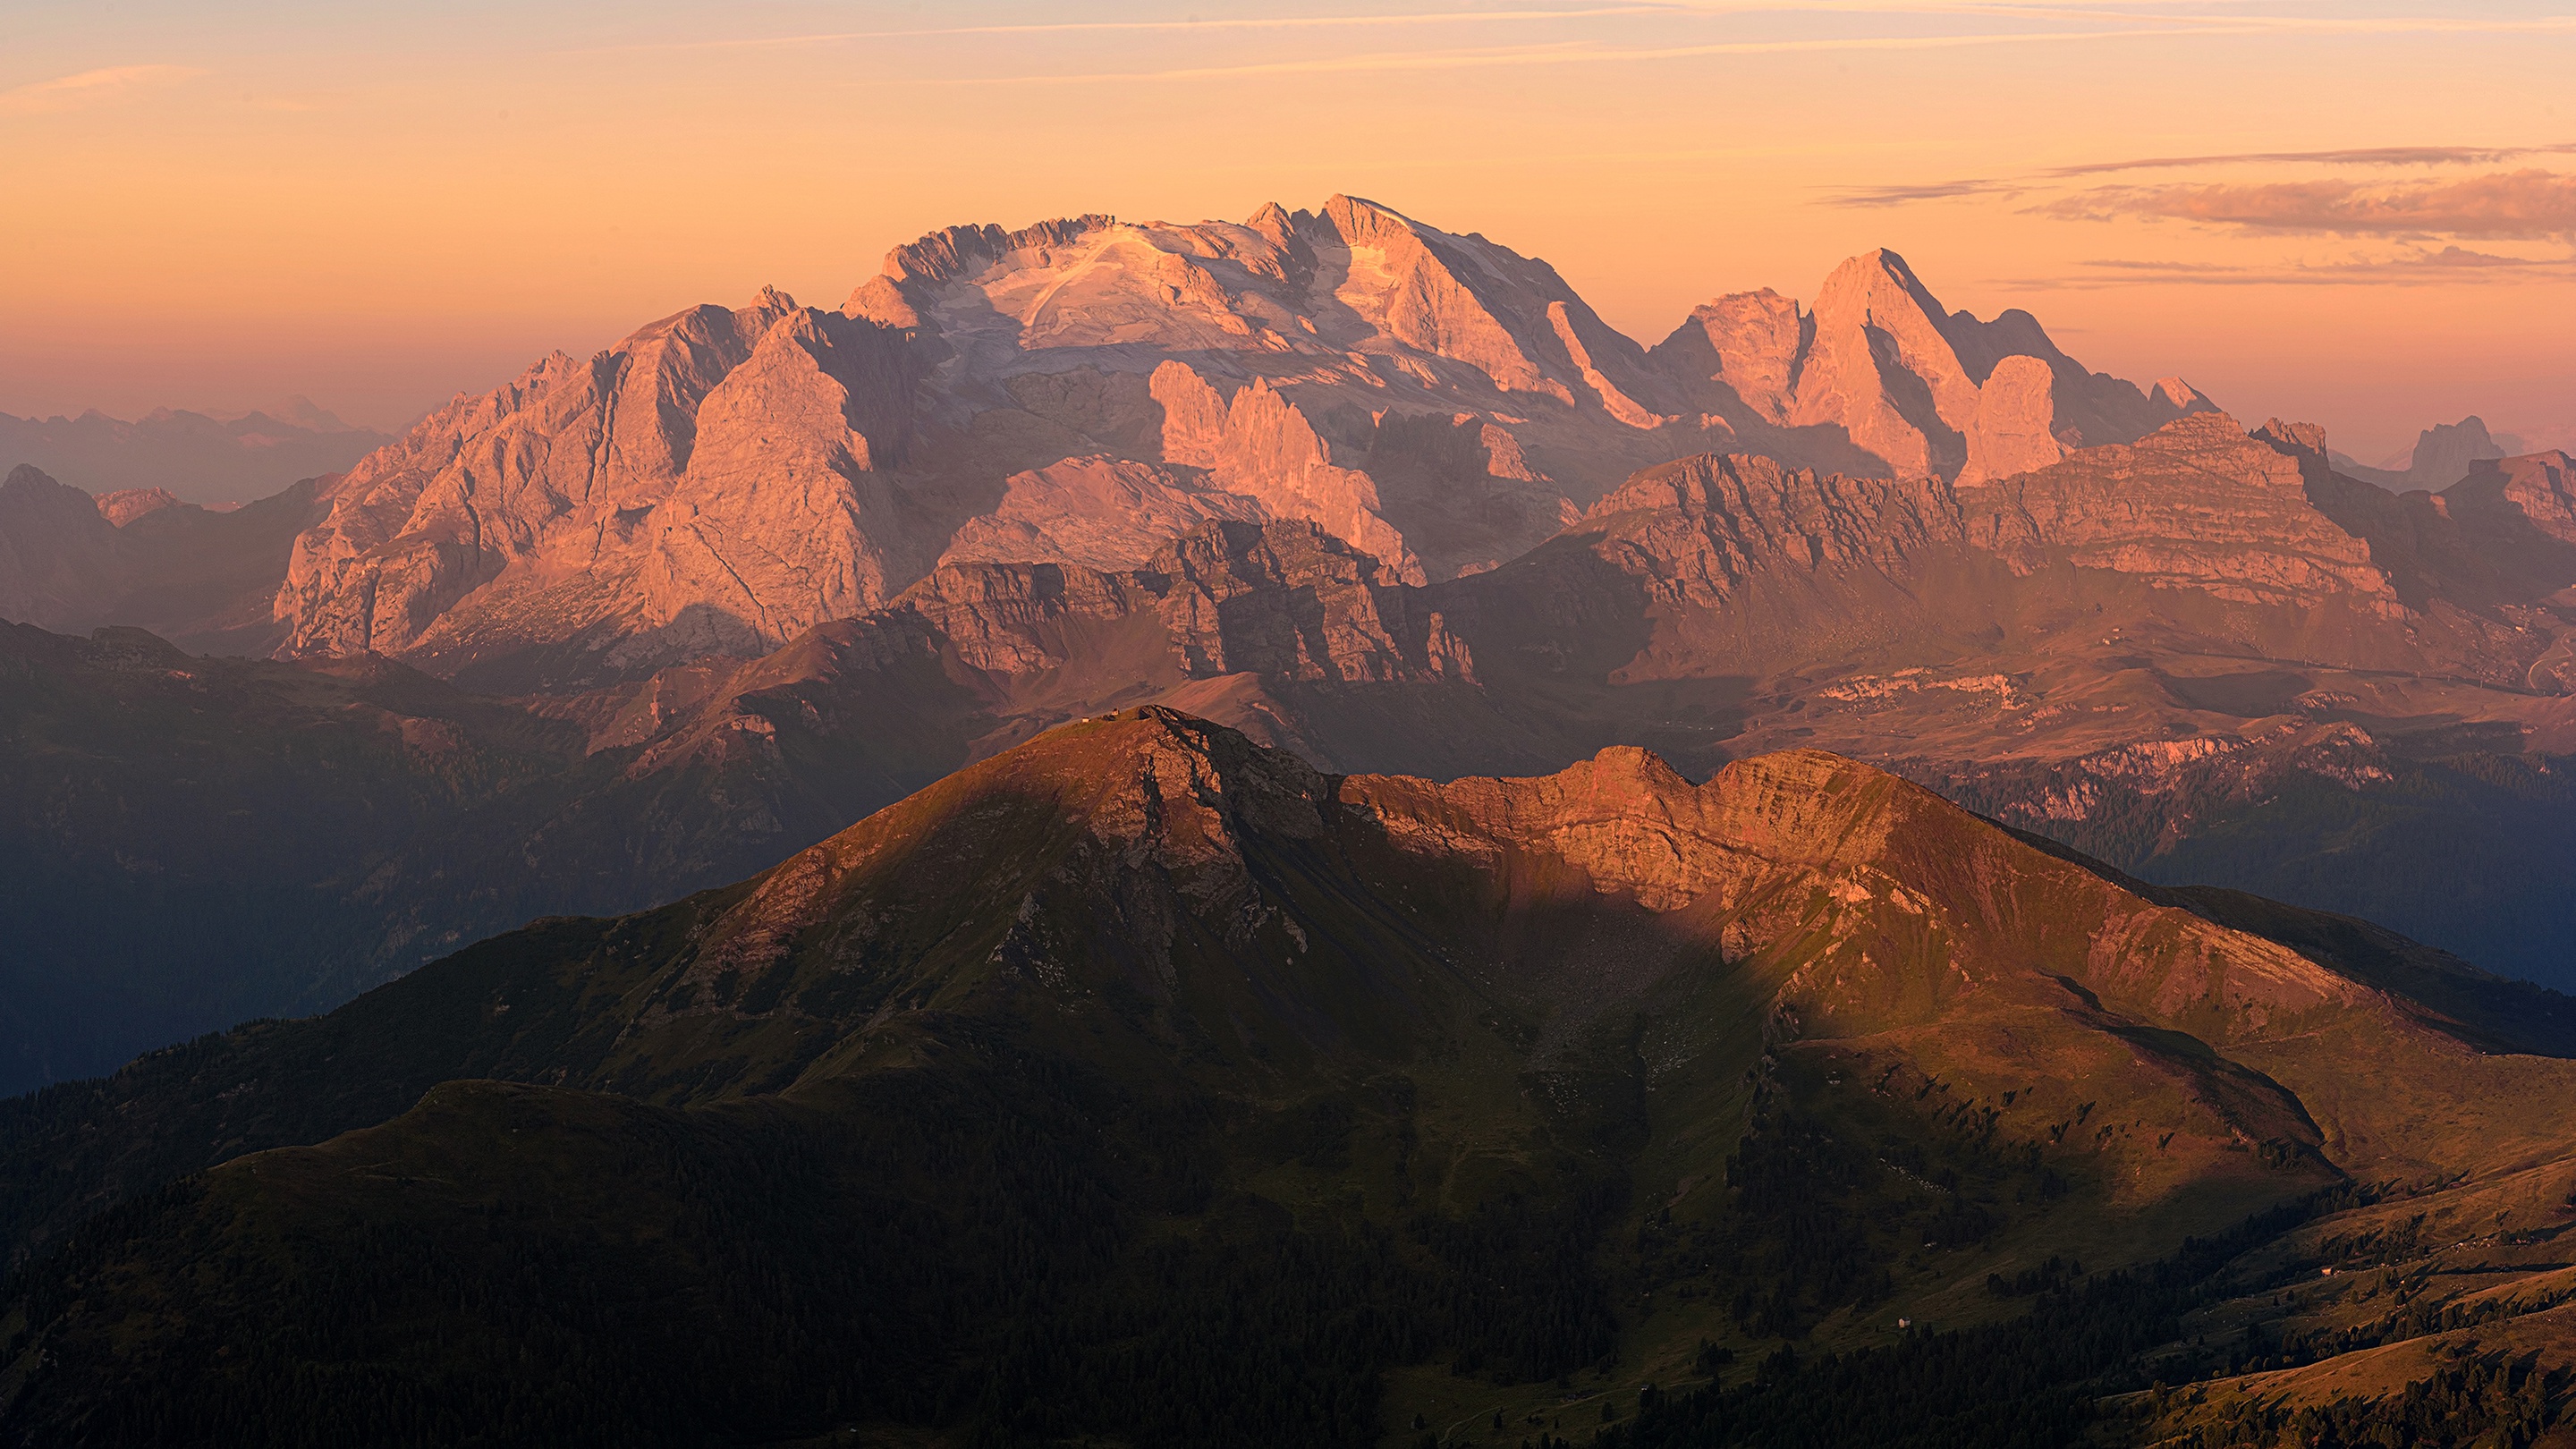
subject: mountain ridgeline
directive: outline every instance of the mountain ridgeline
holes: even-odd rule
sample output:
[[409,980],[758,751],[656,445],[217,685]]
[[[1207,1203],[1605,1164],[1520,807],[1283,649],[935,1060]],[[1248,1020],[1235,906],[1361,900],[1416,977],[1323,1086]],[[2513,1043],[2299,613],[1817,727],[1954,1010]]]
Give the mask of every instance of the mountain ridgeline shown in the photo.
[[[2490,1221],[2478,1192],[2565,1193],[2576,1030],[2565,1010],[2393,938],[2291,908],[2165,895],[1866,766],[1811,750],[1739,759],[1695,787],[1646,751],[1616,748],[1544,779],[1337,776],[1193,717],[1150,706],[1068,724],[947,778],[743,883],[625,919],[551,919],[462,951],[317,1019],[252,1025],[0,1107],[1,1228],[24,1264],[0,1305],[2,1428],[22,1443],[868,1443],[1413,1444],[1423,1423],[1585,1425],[1714,1441],[1862,1423],[1915,1442],[2031,1443],[2070,1423],[2125,1427],[2165,1402],[2100,1396],[2247,1368],[2245,1351],[2181,1325],[2361,1250],[2319,1228],[2398,1200]],[[2070,1314],[2093,1328],[2019,1361],[2001,1351]],[[2550,1410],[2555,1358],[2496,1380]],[[2550,1317],[2528,1305],[2474,1320],[2535,1333]],[[1904,1386],[1941,1363],[1953,1392],[1919,1399]]]
[[1422,584],[1309,520],[1203,518],[1129,566],[952,560],[877,609],[819,625],[759,659],[712,655],[614,684],[543,696],[482,696],[383,657],[199,661],[129,632],[80,642],[17,627],[0,640],[0,714],[20,744],[0,765],[25,909],[11,980],[9,1085],[104,1072],[136,1051],[255,1015],[311,1010],[529,915],[625,911],[736,879],[961,766],[1080,714],[1156,701],[1222,721],[1328,768],[1454,775],[1545,773],[1615,742],[1653,747],[1695,778],[1742,754],[1807,745],[1876,761],[2006,822],[2059,837],[2146,878],[2233,887],[2377,920],[2496,970],[2569,985],[2576,913],[2560,884],[2576,857],[2567,790],[2576,660],[2559,594],[2576,582],[2576,492],[2556,455],[2498,462],[2440,494],[2391,495],[2333,472],[2310,437],[2204,412],[2030,472],[1973,484],[1823,474],[1748,454],[1702,455],[1641,470],[1539,546],[1493,570]]
[[900,248],[835,312],[765,291],[744,308],[699,307],[655,323],[587,361],[557,354],[490,395],[458,399],[329,486],[275,599],[293,653],[387,652],[478,687],[552,689],[627,680],[713,651],[756,656],[813,626],[880,607],[942,563],[985,561],[1135,568],[1172,536],[1211,519],[1307,521],[1417,584],[1494,566],[1547,539],[1638,468],[1706,452],[1748,452],[1854,474],[1987,479],[2055,460],[2070,446],[2126,442],[2210,403],[2176,380],[2150,391],[2082,369],[2024,312],[1987,322],[1945,311],[1899,257],[1875,251],[1836,268],[1811,310],[1767,292],[1711,302],[1651,352],[1608,328],[1547,264],[1352,197],[1335,197],[1317,213],[1269,207],[1242,224],[1131,224],[1093,215],[1019,229],[956,227]]
[[0,412],[0,476],[24,465],[89,492],[144,497],[155,494],[170,502],[219,509],[274,494],[298,480],[342,472],[393,437],[371,429],[352,426],[300,395],[244,414],[224,416],[164,408],[128,422],[92,409],[74,417],[19,417]]

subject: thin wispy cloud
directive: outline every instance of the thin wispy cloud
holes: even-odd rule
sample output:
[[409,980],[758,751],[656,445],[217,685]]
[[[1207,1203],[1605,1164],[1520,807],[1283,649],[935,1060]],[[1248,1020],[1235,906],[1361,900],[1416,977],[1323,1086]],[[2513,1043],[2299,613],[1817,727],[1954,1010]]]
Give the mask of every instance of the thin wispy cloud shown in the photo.
[[142,64],[90,70],[23,85],[0,93],[0,115],[21,115],[59,112],[109,102],[144,91],[211,73],[201,68],[162,64]]
[[2048,0],[2044,3],[2018,3],[2014,0],[1740,0],[1645,0],[1645,4],[1608,0],[1598,5],[1449,11],[1393,11],[1312,16],[1239,16],[1174,20],[1068,21],[824,31],[776,35],[705,37],[620,45],[615,50],[666,50],[788,47],[851,42],[1098,34],[1219,33],[1231,31],[1308,31],[1521,24],[1594,19],[1717,19],[1752,14],[1892,15],[2024,19],[2115,19],[2134,11],[2139,19],[2162,20],[2158,6],[2195,9],[2255,2],[2251,0]]
[[1167,32],[1218,33],[1230,31],[1323,31],[1396,27],[1529,23],[1631,16],[1668,16],[1692,12],[1670,4],[1607,4],[1575,8],[1293,16],[1226,17],[1172,21],[1080,21],[815,32],[772,36],[723,37],[640,43],[613,48],[623,50],[719,49],[810,46],[865,41],[895,41],[948,38],[1043,36]]
[[2576,153],[2576,143],[2495,147],[2440,146],[2406,146],[2307,151],[2255,152],[2138,159],[2064,166],[2033,173],[2044,177],[2067,178],[2137,170],[2194,168],[2244,164],[2315,164],[2341,166],[2399,167],[2489,164],[2529,155]]
[[[925,78],[932,83],[958,85],[1073,85],[1192,81],[1274,75],[1428,71],[1500,67],[1588,65],[1806,53],[1900,52],[2198,37],[2253,38],[2271,34],[2385,36],[2416,34],[2576,34],[2576,16],[2507,21],[2457,20],[2446,18],[2311,19],[2267,16],[2145,16],[2121,13],[2122,25],[2091,28],[1892,36],[1847,36],[1635,45],[1579,41],[1467,49],[1384,52],[1307,57],[1267,62],[1112,71],[1037,73]],[[2068,12],[2084,19],[2113,18],[2111,12]],[[2022,17],[2040,12],[2015,10]]]
[[1868,37],[1856,36],[1644,46],[1611,46],[1579,41],[1534,45],[1436,51],[1381,52],[1214,66],[1179,67],[1142,71],[1020,74],[949,78],[942,83],[960,85],[1059,85],[1209,80],[1271,75],[1433,71],[1481,68],[1603,64],[1785,54],[1931,51],[2234,32],[2220,28],[2161,27],[2149,28]]
[[2180,183],[2157,186],[2096,187],[2037,206],[2037,214],[2068,220],[2178,220],[2254,232],[2395,236],[2427,235],[2487,239],[2535,239],[2576,236],[2576,176],[2528,167],[2447,182],[2373,186],[2338,180],[2208,185]]
[[2010,278],[2011,285],[2036,289],[2083,290],[2133,286],[2142,283],[2220,287],[2325,286],[2418,286],[2576,278],[2576,257],[2529,258],[2494,254],[2448,245],[2438,250],[2336,261],[2238,265],[2146,259],[2094,259],[2064,275]]
[[1828,205],[1858,208],[1874,208],[1977,196],[2009,196],[2039,189],[2049,182],[2137,171],[2206,168],[2236,165],[2318,165],[2335,167],[2394,168],[2490,164],[2521,157],[2576,153],[2576,143],[2515,146],[2405,146],[2304,151],[2249,152],[2144,158],[2059,166],[2008,177],[1989,177],[1842,189],[1823,198]]
[[1068,21],[803,32],[794,34],[690,38],[603,47],[612,51],[727,50],[952,39],[1262,32],[1319,32],[1600,21],[1713,21],[1752,15],[1890,16],[2065,23],[2094,29],[1618,45],[1593,40],[1519,47],[1316,57],[1267,63],[1075,73],[947,77],[952,84],[1081,83],[1189,80],[1244,75],[1621,62],[1822,50],[1876,50],[2176,36],[2291,34],[2348,35],[2576,33],[2576,16],[2494,20],[2437,16],[2350,18],[2245,13],[2255,0],[1796,0],[1608,0],[1598,5],[1426,12],[1410,10],[1315,16],[1245,16],[1174,20]]
[[1913,183],[1842,189],[1828,193],[1822,200],[1828,205],[1855,208],[1876,208],[1989,195],[2016,195],[2030,188],[2030,181],[2016,179],[1970,178],[1943,182]]

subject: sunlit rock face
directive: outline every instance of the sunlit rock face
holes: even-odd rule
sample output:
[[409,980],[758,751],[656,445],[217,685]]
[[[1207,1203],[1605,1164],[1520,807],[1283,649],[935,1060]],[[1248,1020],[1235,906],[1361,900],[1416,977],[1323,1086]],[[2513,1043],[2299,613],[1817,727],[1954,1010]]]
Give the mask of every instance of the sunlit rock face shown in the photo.
[[323,518],[299,539],[274,609],[291,654],[393,653],[446,673],[521,689],[591,684],[710,654],[756,655],[817,624],[880,607],[943,560],[1134,568],[1172,538],[1213,520],[1308,522],[1418,584],[1485,570],[1549,538],[1637,469],[1705,452],[1743,452],[1855,476],[1983,478],[2053,462],[2065,448],[2130,439],[2207,402],[2176,382],[2151,395],[2075,365],[2021,312],[1988,323],[1942,310],[1899,257],[1876,251],[1837,268],[1811,311],[1768,292],[1720,298],[1650,353],[1605,324],[1550,266],[1475,235],[1452,235],[1357,198],[1335,197],[1314,213],[1269,206],[1242,223],[1127,223],[1092,215],[1025,228],[955,227],[895,250],[837,312],[803,306],[771,289],[739,308],[702,306],[652,324],[587,361],[556,354],[490,395],[457,399],[325,490]]
[[2051,463],[2067,449],[2131,441],[2183,415],[2214,409],[2208,399],[2179,379],[2165,379],[2150,390],[2087,369],[2061,351],[2031,314],[2014,308],[1988,322],[1944,308],[1899,255],[1882,249],[1848,259],[1824,281],[1811,310],[1767,290],[1722,297],[1702,306],[1653,352],[1655,362],[1684,386],[1686,403],[1727,420],[1759,451],[1832,470],[1976,481]]

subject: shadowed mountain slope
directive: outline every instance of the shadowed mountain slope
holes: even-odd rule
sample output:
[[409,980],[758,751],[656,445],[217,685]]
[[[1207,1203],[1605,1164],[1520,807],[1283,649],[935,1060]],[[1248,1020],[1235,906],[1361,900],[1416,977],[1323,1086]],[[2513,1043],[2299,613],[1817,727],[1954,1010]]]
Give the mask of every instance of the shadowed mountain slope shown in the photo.
[[309,479],[229,512],[210,512],[154,487],[93,496],[23,464],[0,482],[0,617],[64,633],[111,625],[148,629],[193,652],[264,655],[285,637],[271,615],[274,589],[298,534],[315,519],[314,490],[326,480]]
[[[2342,1180],[2490,1179],[2557,1159],[2576,1065],[2479,1050],[2473,1030],[2289,947],[2134,892],[2103,868],[2034,846],[1889,775],[1814,751],[1741,759],[1696,787],[1641,750],[1617,749],[1540,780],[1338,777],[1189,717],[1154,707],[1071,724],[942,781],[743,884],[623,921],[548,921],[434,964],[318,1020],[252,1026],[8,1106],[0,1146],[17,1245],[67,1243],[10,1289],[9,1430],[28,1442],[236,1442],[332,1431],[386,1443],[435,1442],[471,1422],[499,1442],[706,1442],[910,1424],[945,1437],[1121,1432],[1135,1442],[1375,1443],[1423,1399],[1407,1365],[1442,1363],[1495,1391],[1619,1363],[1660,1373],[1698,1341],[1884,1343],[1897,1316],[2008,1317],[1987,1276],[2070,1249],[2098,1268],[2142,1259]],[[132,1204],[64,1239],[90,1208],[140,1190]]]

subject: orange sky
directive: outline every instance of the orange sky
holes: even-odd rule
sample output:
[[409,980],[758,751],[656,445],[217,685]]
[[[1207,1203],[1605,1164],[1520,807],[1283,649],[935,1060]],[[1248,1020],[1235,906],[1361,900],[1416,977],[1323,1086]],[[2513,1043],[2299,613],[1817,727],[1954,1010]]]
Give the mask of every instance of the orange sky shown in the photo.
[[690,302],[744,300],[762,283],[835,304],[897,243],[939,225],[1097,212],[1191,220],[1351,192],[1548,259],[1615,324],[1651,343],[1708,295],[1766,285],[1803,298],[1841,255],[1892,245],[1956,308],[2027,307],[2091,365],[2141,379],[2181,372],[2236,412],[2324,421],[2339,446],[2375,462],[2429,424],[2477,410],[2494,426],[2576,443],[2576,4],[2336,5],[2269,0],[1765,5],[1518,0],[1332,4],[471,3],[430,6],[14,2],[0,29],[0,412],[249,407],[298,390],[356,420],[393,425],[455,390],[489,388],[550,347],[582,353]]

